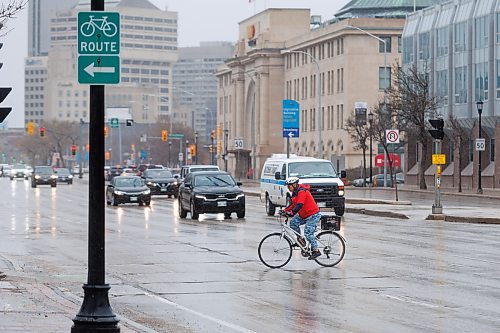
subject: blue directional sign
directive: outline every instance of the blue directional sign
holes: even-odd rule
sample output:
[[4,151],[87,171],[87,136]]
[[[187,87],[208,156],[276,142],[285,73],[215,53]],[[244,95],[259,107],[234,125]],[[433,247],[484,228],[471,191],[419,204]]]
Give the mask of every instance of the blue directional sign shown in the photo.
[[299,138],[299,115],[300,107],[298,102],[293,100],[283,100],[283,133],[283,138]]

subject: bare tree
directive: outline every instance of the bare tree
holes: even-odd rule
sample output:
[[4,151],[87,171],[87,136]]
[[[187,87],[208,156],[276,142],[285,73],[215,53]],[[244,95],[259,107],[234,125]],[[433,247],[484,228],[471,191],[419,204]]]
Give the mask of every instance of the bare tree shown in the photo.
[[353,149],[356,150],[362,150],[363,156],[363,170],[362,174],[363,180],[363,186],[366,186],[366,152],[368,148],[367,141],[369,138],[370,134],[366,121],[362,122],[356,120],[354,113],[346,121],[344,129],[347,131],[351,138],[351,140],[354,144]]
[[424,169],[427,165],[430,133],[426,130],[426,122],[430,115],[434,115],[436,111],[438,103],[436,98],[432,93],[429,78],[425,67],[420,73],[416,66],[409,66],[402,69],[393,65],[392,83],[391,87],[387,90],[389,113],[395,115],[400,125],[400,129],[406,130],[408,137],[415,137],[422,149],[422,155],[418,162],[419,164],[419,185],[420,189],[427,189],[424,174]]
[[[14,18],[17,13],[27,6],[28,0],[11,0],[7,3],[2,3],[0,6],[0,30],[3,28],[6,21],[11,18]],[[2,33],[3,36],[6,33]]]
[[454,157],[457,162],[458,164],[458,192],[462,192],[462,181],[461,177],[462,163],[462,154],[464,150],[466,144],[470,136],[469,131],[461,125],[457,118],[450,114],[447,122],[449,125],[450,133],[448,136],[450,140],[458,149],[455,149],[458,155]]

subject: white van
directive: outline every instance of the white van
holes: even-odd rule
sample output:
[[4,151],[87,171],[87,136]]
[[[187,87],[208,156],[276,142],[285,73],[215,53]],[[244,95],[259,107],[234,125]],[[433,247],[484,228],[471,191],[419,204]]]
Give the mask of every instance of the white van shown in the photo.
[[310,191],[318,205],[320,209],[325,208],[333,209],[336,215],[343,216],[345,209],[344,184],[340,178],[346,178],[343,170],[339,176],[331,161],[309,157],[304,157],[292,155],[288,159],[285,154],[274,154],[267,159],[262,170],[260,182],[261,195],[261,200],[265,200],[267,215],[272,216],[275,214],[276,207],[286,207],[291,201],[291,194],[284,182],[289,177],[295,176],[300,179],[300,183],[310,185]]

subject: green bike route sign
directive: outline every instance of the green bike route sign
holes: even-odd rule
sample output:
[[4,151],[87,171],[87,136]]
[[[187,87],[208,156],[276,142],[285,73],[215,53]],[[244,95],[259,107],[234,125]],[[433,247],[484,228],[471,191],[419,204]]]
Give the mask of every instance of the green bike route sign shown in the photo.
[[120,82],[120,14],[116,12],[90,11],[92,12],[78,12],[78,82],[84,84],[116,84]]

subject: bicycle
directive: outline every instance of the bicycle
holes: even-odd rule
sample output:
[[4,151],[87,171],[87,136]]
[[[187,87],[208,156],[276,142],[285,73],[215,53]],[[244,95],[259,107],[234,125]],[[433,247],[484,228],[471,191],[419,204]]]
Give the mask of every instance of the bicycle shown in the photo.
[[95,29],[102,31],[105,36],[111,38],[116,34],[118,30],[116,24],[107,21],[108,16],[103,16],[102,19],[95,19],[93,15],[89,16],[90,21],[86,22],[81,25],[81,34],[86,37],[94,36]]
[[[312,252],[308,241],[304,247],[296,239],[299,234],[288,225],[289,218],[283,211],[279,211],[278,218],[282,228],[281,232],[272,233],[264,237],[261,241],[258,247],[258,255],[263,264],[271,268],[280,268],[284,266],[291,260],[293,248],[299,248],[303,257],[309,257]],[[318,248],[321,252],[321,256],[314,259],[319,265],[326,267],[332,267],[338,264],[343,258],[345,254],[345,238],[335,231],[340,229],[340,217],[336,216],[323,216],[321,222],[321,231],[314,233],[318,244]],[[330,222],[335,219],[335,223]]]

